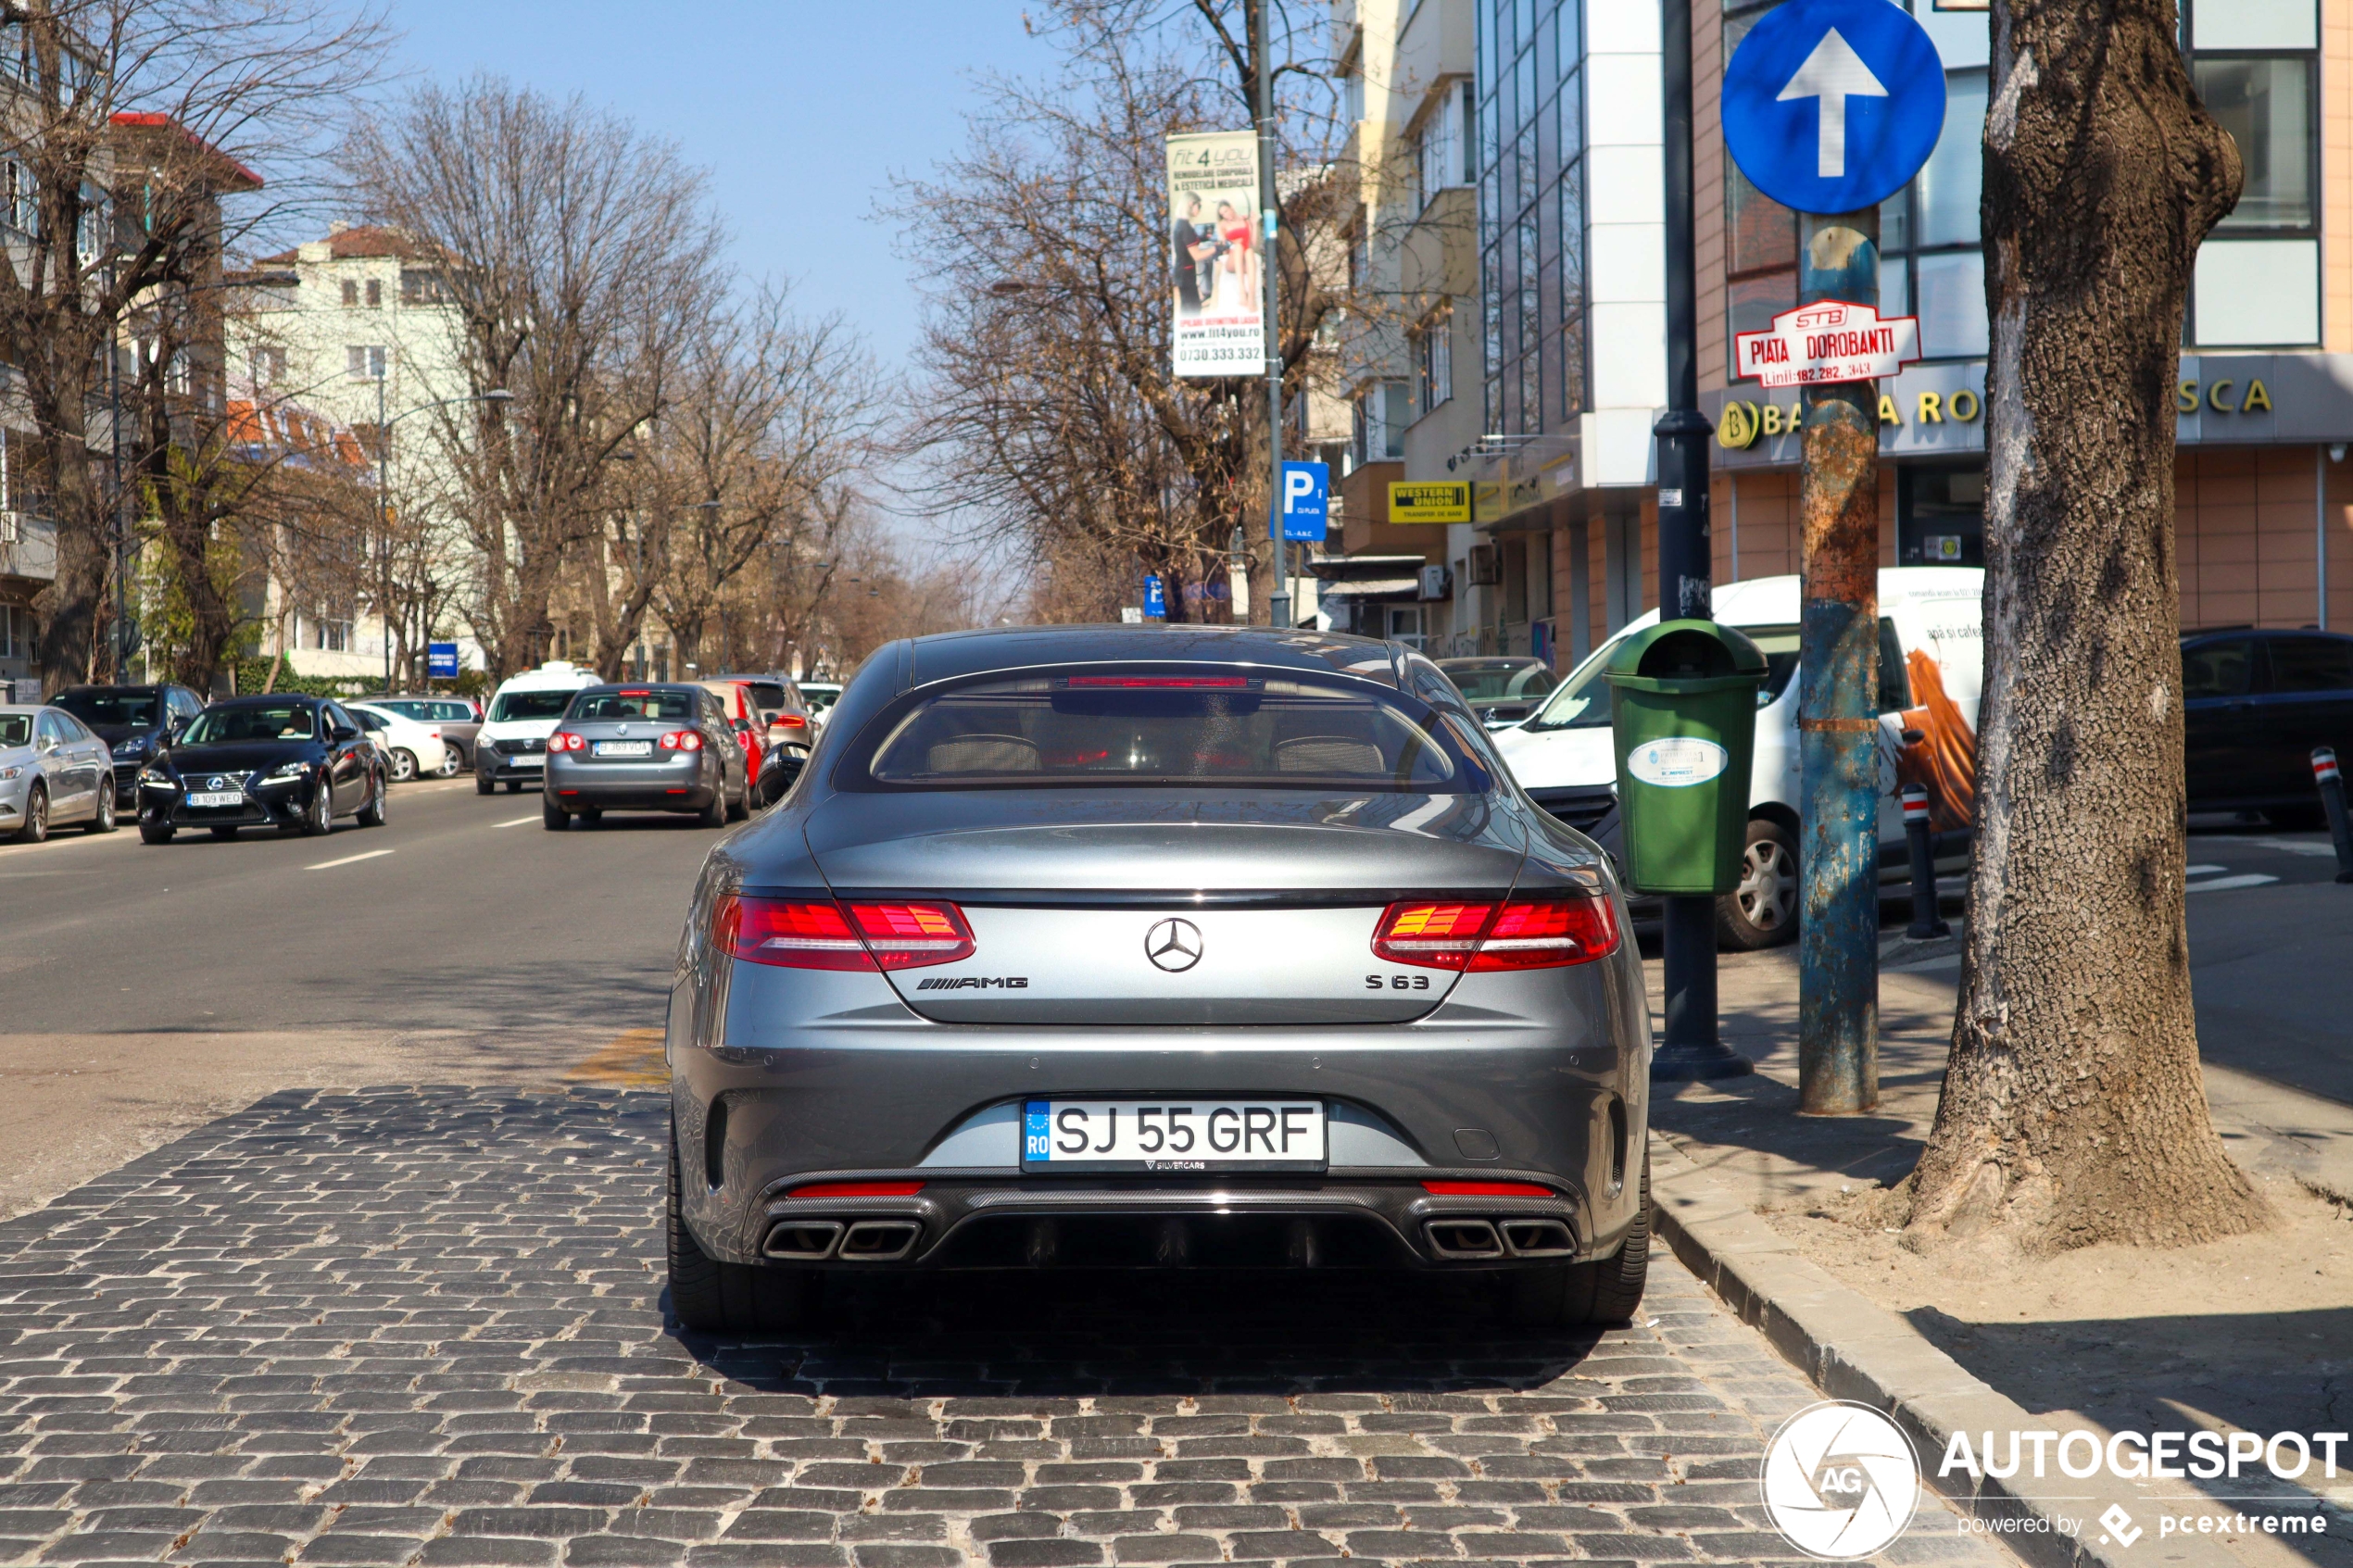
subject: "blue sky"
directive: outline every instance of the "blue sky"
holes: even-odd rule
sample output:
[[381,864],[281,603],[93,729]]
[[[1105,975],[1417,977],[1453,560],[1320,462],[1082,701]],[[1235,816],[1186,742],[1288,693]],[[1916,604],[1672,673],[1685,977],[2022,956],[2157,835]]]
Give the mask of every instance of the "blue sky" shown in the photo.
[[448,82],[484,69],[558,96],[577,93],[678,144],[686,160],[711,170],[715,201],[736,236],[734,259],[747,274],[791,276],[802,309],[840,311],[864,334],[887,368],[901,366],[915,336],[916,311],[888,227],[870,216],[894,171],[919,171],[958,145],[975,70],[1034,71],[1048,52],[1024,33],[1020,0],[698,0],[670,6],[589,0],[389,0],[391,21],[407,34],[397,57],[404,71]]

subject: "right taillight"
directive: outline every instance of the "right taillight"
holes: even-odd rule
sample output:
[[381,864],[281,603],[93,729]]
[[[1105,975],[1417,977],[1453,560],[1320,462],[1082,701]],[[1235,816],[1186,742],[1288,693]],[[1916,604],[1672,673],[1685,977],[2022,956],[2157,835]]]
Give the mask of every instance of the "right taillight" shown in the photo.
[[937,902],[853,903],[846,907],[827,899],[787,899],[732,895],[722,897],[713,908],[713,937],[719,947],[735,958],[783,967],[843,971],[896,970],[954,962],[973,955],[975,947],[970,927],[955,905]]
[[1487,972],[1575,965],[1599,959],[1616,948],[1619,934],[1607,898],[1583,893],[1504,902],[1421,900],[1395,903],[1385,910],[1371,945],[1376,957],[1390,961],[1455,971]]

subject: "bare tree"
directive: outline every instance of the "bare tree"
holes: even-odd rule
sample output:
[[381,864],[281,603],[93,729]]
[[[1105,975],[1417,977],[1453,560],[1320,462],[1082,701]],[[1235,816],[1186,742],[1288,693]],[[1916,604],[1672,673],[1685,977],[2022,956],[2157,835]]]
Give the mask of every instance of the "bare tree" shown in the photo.
[[2030,1248],[2058,1248],[2106,1241],[2179,1245],[2263,1224],[2267,1207],[2228,1159],[2212,1127],[2199,1072],[2185,934],[2183,726],[2174,531],[2172,404],[2186,285],[2199,243],[2238,198],[2242,168],[2233,142],[2200,106],[2181,56],[2173,0],[1994,0],[1993,105],[1984,128],[1984,225],[1989,316],[1986,678],[1968,942],[1950,1062],[1933,1135],[1915,1178],[1914,1232],[1926,1236],[1998,1227]]
[[668,407],[680,362],[724,287],[716,258],[722,233],[708,209],[703,175],[681,163],[674,149],[574,100],[559,104],[496,79],[480,77],[455,90],[419,88],[390,113],[363,123],[344,146],[343,163],[376,217],[438,252],[458,320],[461,395],[510,392],[511,405],[454,404],[433,416],[460,490],[449,501],[477,559],[468,618],[500,672],[525,666],[547,636],[553,595],[587,544],[608,534],[615,498],[630,487],[611,470],[636,432]]
[[1062,53],[1062,69],[1045,82],[994,82],[961,155],[940,164],[931,179],[902,182],[896,203],[930,308],[919,360],[926,376],[910,444],[937,459],[942,476],[919,494],[930,507],[961,519],[972,537],[1012,542],[1050,571],[1069,569],[1072,596],[1091,601],[1132,567],[1161,572],[1181,614],[1183,584],[1222,575],[1234,526],[1263,549],[1267,504],[1264,395],[1260,380],[1178,381],[1170,367],[1171,259],[1164,140],[1170,134],[1247,124],[1257,72],[1270,69],[1286,95],[1286,169],[1277,252],[1287,393],[1302,393],[1318,330],[1346,304],[1321,265],[1348,220],[1348,205],[1330,173],[1340,133],[1323,88],[1285,34],[1271,44],[1256,36],[1256,4],[1226,0],[1055,0],[1040,31]]
[[[92,427],[91,409],[104,405],[107,358],[131,304],[165,286],[206,287],[220,253],[318,192],[304,177],[315,165],[317,126],[372,73],[386,38],[376,19],[329,0],[14,0],[0,17],[0,157],[18,170],[6,199],[7,267],[0,267],[0,356],[15,368],[37,447],[34,485],[58,525],[58,577],[44,593],[41,657],[52,685],[98,673],[116,508],[103,453],[113,433]],[[254,169],[265,168],[280,184],[267,196]]]
[[819,559],[807,549],[826,546],[826,521],[841,508],[843,488],[868,460],[882,388],[869,362],[838,317],[803,326],[788,316],[781,290],[768,290],[714,321],[686,358],[674,404],[650,433],[672,494],[661,545],[661,571],[652,597],[683,660],[699,659],[706,630],[738,575],[763,555],[780,563]]

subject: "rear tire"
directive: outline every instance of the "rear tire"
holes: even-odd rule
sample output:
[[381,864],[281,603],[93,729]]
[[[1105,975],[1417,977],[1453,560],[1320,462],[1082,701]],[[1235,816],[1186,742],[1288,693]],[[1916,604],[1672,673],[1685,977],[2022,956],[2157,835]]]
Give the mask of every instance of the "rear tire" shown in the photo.
[[1624,1323],[1639,1310],[1645,1286],[1650,1242],[1650,1194],[1648,1160],[1646,1153],[1640,1183],[1638,1214],[1617,1251],[1591,1262],[1536,1270],[1513,1277],[1508,1314],[1518,1326],[1544,1329]]
[[570,828],[570,814],[560,807],[552,800],[543,801],[543,827],[549,832],[564,832]]
[[726,819],[731,822],[741,822],[749,819],[750,812],[750,780],[747,775],[741,793],[729,803],[726,809]]
[[94,834],[113,833],[117,827],[115,795],[111,778],[101,788],[96,811],[90,822],[85,825],[85,832]]
[[370,799],[356,814],[355,819],[358,825],[364,828],[373,828],[386,825],[386,808],[388,790],[385,782],[380,774],[374,781]]
[[711,803],[696,817],[697,826],[709,829],[721,829],[727,824],[730,815],[725,796],[724,772],[722,781],[715,788]]
[[149,845],[162,845],[170,843],[176,832],[173,826],[168,823],[141,822],[140,833],[143,842]]
[[416,756],[407,748],[396,748],[392,750],[390,759],[391,777],[394,782],[407,783],[415,779],[419,773],[419,764]]
[[1787,829],[1768,818],[1755,818],[1748,822],[1738,890],[1718,898],[1718,929],[1723,945],[1735,950],[1750,951],[1782,945],[1794,939],[1798,932],[1799,864],[1796,842]]
[[815,1280],[806,1273],[780,1268],[736,1264],[710,1259],[685,1225],[682,1213],[680,1180],[673,1123],[668,1169],[666,1234],[669,1290],[673,1313],[684,1328],[697,1333],[738,1336],[791,1331],[805,1324],[812,1311]]

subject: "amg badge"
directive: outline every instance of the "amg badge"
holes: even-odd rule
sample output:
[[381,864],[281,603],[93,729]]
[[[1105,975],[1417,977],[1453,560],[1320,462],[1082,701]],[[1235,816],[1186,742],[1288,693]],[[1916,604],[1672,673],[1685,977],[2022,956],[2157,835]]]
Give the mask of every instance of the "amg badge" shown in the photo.
[[920,991],[925,991],[975,988],[1026,989],[1027,977],[994,977],[964,976],[961,977],[933,977],[921,980],[916,987]]

